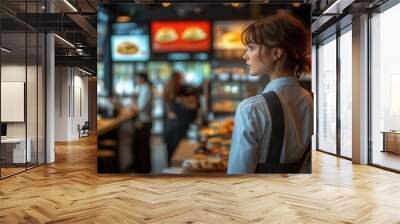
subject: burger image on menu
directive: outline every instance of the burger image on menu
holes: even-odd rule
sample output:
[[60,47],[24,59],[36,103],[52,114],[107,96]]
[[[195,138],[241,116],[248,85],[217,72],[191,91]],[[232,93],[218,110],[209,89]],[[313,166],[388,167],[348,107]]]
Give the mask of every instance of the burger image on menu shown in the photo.
[[205,31],[199,27],[195,26],[192,26],[185,29],[182,34],[182,39],[185,41],[200,41],[205,39],[206,37],[207,39],[207,35]]
[[128,41],[124,41],[124,42],[119,43],[117,47],[117,52],[120,54],[125,55],[129,55],[136,54],[139,50],[138,46],[134,43]]
[[170,43],[176,41],[178,38],[178,36],[176,32],[173,28],[167,27],[163,27],[158,30],[155,35],[155,40],[160,43]]

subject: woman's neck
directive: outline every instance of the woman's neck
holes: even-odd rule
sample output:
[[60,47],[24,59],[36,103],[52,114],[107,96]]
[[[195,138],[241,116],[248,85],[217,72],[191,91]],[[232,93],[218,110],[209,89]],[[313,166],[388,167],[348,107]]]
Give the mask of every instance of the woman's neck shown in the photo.
[[283,77],[294,77],[293,73],[291,72],[285,71],[287,72],[282,71],[280,72],[274,72],[270,74],[270,79],[272,80]]

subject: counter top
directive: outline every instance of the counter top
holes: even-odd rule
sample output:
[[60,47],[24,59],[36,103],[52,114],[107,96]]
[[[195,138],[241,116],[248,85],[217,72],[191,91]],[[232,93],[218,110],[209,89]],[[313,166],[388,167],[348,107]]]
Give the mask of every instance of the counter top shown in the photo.
[[97,119],[97,135],[99,136],[116,128],[120,126],[121,123],[125,121],[133,118],[136,114],[136,112],[132,110],[124,109],[125,110],[121,110],[120,114],[117,117],[113,118],[103,118]]
[[194,153],[197,148],[199,144],[195,141],[187,139],[182,139],[178,145],[171,159],[171,165],[179,167],[182,166],[183,161],[188,159],[192,159],[192,158],[194,155]]

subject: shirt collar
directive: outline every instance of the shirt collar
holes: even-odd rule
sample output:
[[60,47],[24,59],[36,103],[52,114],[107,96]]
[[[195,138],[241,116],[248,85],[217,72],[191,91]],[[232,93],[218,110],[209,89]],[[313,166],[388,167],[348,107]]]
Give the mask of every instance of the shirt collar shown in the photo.
[[265,88],[263,92],[263,93],[271,91],[279,87],[286,86],[292,86],[299,85],[298,80],[294,77],[279,77],[269,82]]

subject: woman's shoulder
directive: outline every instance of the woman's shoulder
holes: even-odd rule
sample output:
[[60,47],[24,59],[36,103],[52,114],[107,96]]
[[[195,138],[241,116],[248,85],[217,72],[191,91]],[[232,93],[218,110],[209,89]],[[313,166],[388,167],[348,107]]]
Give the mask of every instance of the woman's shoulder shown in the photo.
[[238,106],[238,110],[247,111],[255,110],[257,109],[264,108],[266,103],[264,97],[261,95],[259,94],[252,97],[246,99],[241,102]]

